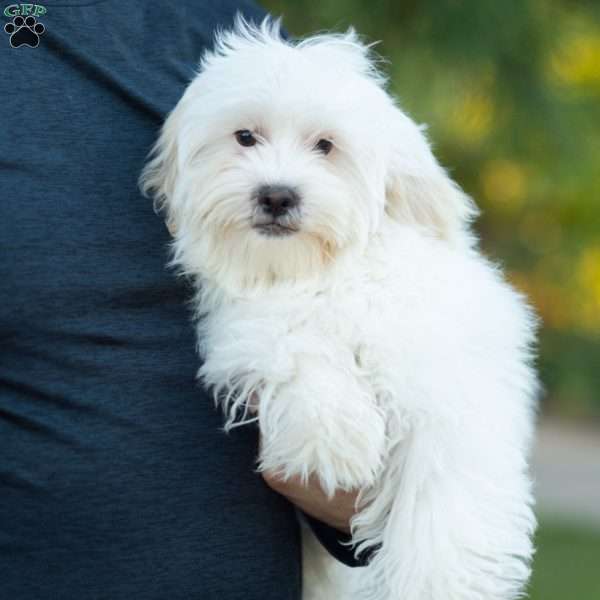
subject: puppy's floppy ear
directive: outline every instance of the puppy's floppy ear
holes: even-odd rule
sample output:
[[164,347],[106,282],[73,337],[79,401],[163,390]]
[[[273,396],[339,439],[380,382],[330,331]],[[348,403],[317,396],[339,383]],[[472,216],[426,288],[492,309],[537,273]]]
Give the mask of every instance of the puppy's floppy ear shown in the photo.
[[177,228],[175,204],[176,190],[176,184],[179,172],[178,134],[180,122],[180,108],[176,107],[171,113],[163,125],[160,135],[149,154],[150,159],[145,166],[139,178],[139,185],[142,192],[145,196],[153,198],[155,211],[160,212],[165,211],[166,225],[173,236]]
[[473,237],[469,230],[469,223],[479,212],[474,203],[449,176],[433,155],[424,133],[424,128],[418,126],[394,106],[391,114],[390,141],[386,180],[386,213],[398,222],[415,224],[425,228],[436,236],[453,244],[473,243]]

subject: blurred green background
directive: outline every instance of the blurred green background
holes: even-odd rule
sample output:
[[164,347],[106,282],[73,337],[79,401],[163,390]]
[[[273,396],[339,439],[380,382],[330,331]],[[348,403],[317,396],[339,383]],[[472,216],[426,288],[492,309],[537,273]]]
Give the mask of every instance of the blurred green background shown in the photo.
[[[477,225],[484,251],[503,265],[512,283],[526,293],[542,318],[539,365],[545,390],[541,412],[558,422],[571,421],[600,424],[600,1],[548,0],[378,0],[369,2],[354,0],[266,0],[261,3],[275,15],[283,15],[286,30],[297,36],[324,30],[344,31],[352,24],[367,41],[382,41],[375,49],[389,61],[390,88],[402,106],[417,122],[427,123],[437,156],[483,211]],[[585,494],[600,494],[600,447],[596,443],[600,429],[587,430],[585,436],[562,438],[560,425],[541,437],[543,446],[534,459],[534,471],[541,471],[543,499],[560,499],[561,514],[545,513],[543,501],[537,553],[531,588],[531,600],[600,600],[600,504],[583,519],[578,513],[578,491],[565,499],[560,488],[579,485]],[[568,461],[556,461],[565,443],[570,451]],[[578,454],[587,458],[588,467],[581,469]],[[588,485],[589,477],[598,477],[595,487]],[[597,452],[597,468],[588,453]]]

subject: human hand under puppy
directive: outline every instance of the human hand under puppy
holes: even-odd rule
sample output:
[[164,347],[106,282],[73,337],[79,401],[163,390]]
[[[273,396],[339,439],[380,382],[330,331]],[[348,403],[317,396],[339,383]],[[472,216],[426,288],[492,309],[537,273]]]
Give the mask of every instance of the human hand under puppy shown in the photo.
[[268,471],[263,471],[261,475],[269,487],[285,497],[302,511],[314,518],[346,534],[350,533],[350,521],[357,511],[356,505],[359,492],[358,490],[349,491],[339,490],[331,498],[325,493],[316,477],[311,476],[305,484],[298,475],[284,480],[278,474]]

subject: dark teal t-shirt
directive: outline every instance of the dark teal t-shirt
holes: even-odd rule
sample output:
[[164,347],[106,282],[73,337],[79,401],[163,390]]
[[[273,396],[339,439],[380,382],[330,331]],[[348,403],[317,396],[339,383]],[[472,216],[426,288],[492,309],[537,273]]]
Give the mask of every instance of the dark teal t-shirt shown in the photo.
[[[10,34],[0,30],[0,93],[3,119],[0,124],[0,600],[297,600],[300,595],[300,553],[298,528],[292,507],[255,475],[256,435],[249,427],[224,435],[221,417],[194,378],[198,364],[185,284],[166,269],[168,232],[137,187],[137,178],[162,122],[180,97],[217,25],[228,26],[239,7],[250,17],[261,18],[264,12],[247,2],[82,0],[42,2],[46,12],[35,17],[45,28],[36,47],[10,45]],[[2,20],[17,26],[12,15]]]

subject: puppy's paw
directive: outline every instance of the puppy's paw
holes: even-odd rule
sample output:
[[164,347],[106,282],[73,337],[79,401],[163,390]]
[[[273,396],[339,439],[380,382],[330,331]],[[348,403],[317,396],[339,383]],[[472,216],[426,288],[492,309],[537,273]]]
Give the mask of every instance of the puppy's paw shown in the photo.
[[324,492],[331,497],[338,490],[350,491],[370,487],[375,481],[381,469],[381,455],[374,446],[370,445],[363,439],[348,437],[340,444],[323,439],[316,439],[319,435],[314,433],[305,442],[282,447],[279,441],[274,441],[264,446],[260,457],[259,470],[272,472],[284,480],[294,477],[299,477],[306,482],[313,475],[317,477]]
[[332,497],[336,490],[353,490],[371,487],[381,472],[386,445],[385,421],[368,392],[357,385],[351,386],[347,380],[341,388],[329,390],[331,394],[318,394],[311,386],[293,385],[283,389],[267,406],[261,403],[259,417],[262,436],[262,447],[259,465],[260,470],[272,472],[281,478],[299,477],[306,482],[311,475],[317,477],[326,494]]

